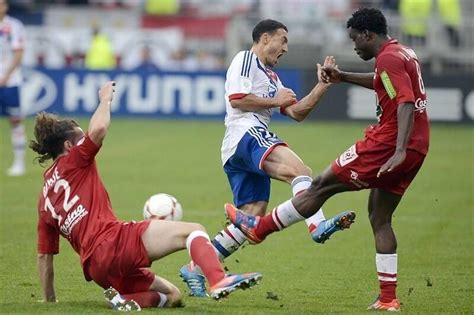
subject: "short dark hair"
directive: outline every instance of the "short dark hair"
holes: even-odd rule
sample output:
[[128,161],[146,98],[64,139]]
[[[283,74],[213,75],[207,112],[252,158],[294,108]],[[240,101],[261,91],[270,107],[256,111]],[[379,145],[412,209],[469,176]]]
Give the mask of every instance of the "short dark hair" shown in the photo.
[[352,14],[352,16],[347,22],[347,28],[352,28],[357,30],[362,31],[366,30],[378,34],[383,35],[387,35],[387,24],[386,19],[382,12],[375,8],[360,8]]
[[266,19],[259,22],[254,28],[252,32],[252,38],[254,43],[258,43],[260,38],[262,34],[267,33],[271,34],[278,30],[279,29],[284,29],[287,33],[288,31],[287,26],[282,23],[275,20],[270,19]]

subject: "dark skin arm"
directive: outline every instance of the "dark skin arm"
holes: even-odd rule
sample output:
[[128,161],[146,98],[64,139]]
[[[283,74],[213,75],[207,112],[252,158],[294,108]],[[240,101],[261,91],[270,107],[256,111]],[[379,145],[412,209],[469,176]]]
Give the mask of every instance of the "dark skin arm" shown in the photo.
[[398,106],[397,113],[398,130],[397,139],[396,149],[394,154],[380,169],[377,175],[379,177],[384,174],[393,170],[401,164],[402,164],[406,157],[406,148],[412,132],[414,121],[414,103],[403,103]]
[[326,65],[322,67],[321,79],[323,83],[334,83],[345,82],[355,84],[366,88],[373,89],[373,84],[374,72],[368,73],[357,73],[341,71],[337,66],[330,65]]

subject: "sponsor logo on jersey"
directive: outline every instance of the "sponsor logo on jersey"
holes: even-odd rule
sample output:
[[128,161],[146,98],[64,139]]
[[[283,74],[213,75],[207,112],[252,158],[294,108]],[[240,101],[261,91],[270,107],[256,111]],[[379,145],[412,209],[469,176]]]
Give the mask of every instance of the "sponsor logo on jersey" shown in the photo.
[[88,212],[86,208],[81,204],[77,207],[77,208],[70,212],[68,214],[66,218],[60,228],[61,232],[66,236],[69,236],[73,228],[82,218],[88,214]]
[[415,111],[422,113],[426,110],[427,106],[427,99],[423,100],[420,98],[418,98],[415,102]]
[[369,187],[369,184],[359,179],[359,174],[356,172],[352,170],[350,170],[351,176],[350,174],[351,179],[351,183],[352,183],[359,188],[365,188]]

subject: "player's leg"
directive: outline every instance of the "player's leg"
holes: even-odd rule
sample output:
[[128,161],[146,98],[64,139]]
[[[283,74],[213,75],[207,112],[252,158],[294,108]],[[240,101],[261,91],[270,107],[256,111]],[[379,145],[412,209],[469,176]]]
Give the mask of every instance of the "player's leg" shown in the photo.
[[396,238],[392,226],[392,216],[402,197],[401,195],[392,193],[379,188],[375,188],[370,191],[368,206],[369,218],[374,235],[376,251],[376,266],[380,289],[380,294],[376,301],[368,309],[399,310],[400,305],[396,297],[397,275],[397,253],[396,255],[397,243]]
[[104,295],[107,302],[111,305],[113,309],[120,310],[137,310],[136,304],[138,304],[138,308],[152,308],[177,307],[182,306],[181,300],[182,296],[180,290],[169,281],[154,274],[150,271],[144,268],[141,268],[133,270],[129,270],[126,276],[114,278],[110,278],[110,287],[104,291]]
[[150,260],[156,260],[166,256],[176,251],[187,248],[190,256],[194,264],[199,267],[209,283],[210,287],[209,292],[213,298],[218,299],[228,294],[237,288],[243,288],[255,285],[257,280],[261,279],[261,274],[257,273],[251,273],[238,275],[226,276],[215,251],[204,228],[200,224],[157,220],[151,220],[150,224],[143,234],[142,237],[143,244],[148,254]]
[[[288,183],[291,185],[293,196],[301,193],[310,187],[312,180],[312,171],[310,167],[306,166],[299,156],[287,146],[280,145],[274,148],[274,149],[266,158],[263,164],[264,171],[271,177]],[[322,209],[321,209],[313,215],[305,220],[305,221],[311,234],[322,221],[326,220]]]
[[22,176],[25,172],[25,161],[26,137],[25,128],[22,119],[22,115],[20,109],[20,99],[18,87],[4,87],[0,89],[0,104],[4,113],[8,116],[11,130],[11,140],[13,148],[14,157],[12,165],[7,171],[7,176]]
[[[173,284],[164,278],[154,275],[154,280],[147,291],[137,292],[122,294],[121,297],[125,300],[131,300],[137,302],[141,308],[156,307],[161,308],[182,307],[182,295],[179,289]],[[140,280],[137,273],[126,278],[124,281],[131,282],[141,281]],[[146,272],[143,269],[139,271]]]
[[[247,215],[230,205],[226,205],[226,213],[230,220],[236,226],[253,242],[258,243],[264,240],[267,235],[280,230],[315,214],[322,206],[326,200],[335,194],[344,191],[353,190],[353,188],[342,182],[339,179],[329,167],[319,176],[314,179],[311,185],[307,190],[291,199],[286,201],[278,206],[270,213],[263,217],[258,217]],[[336,220],[331,220],[331,230],[327,237],[337,230],[343,229],[349,227],[354,220],[355,216],[354,212],[345,212]],[[335,224],[337,228],[333,228]]]
[[[376,301],[368,309],[385,310],[399,310],[400,304],[396,297],[397,275],[397,241],[392,226],[392,217],[404,193],[422,166],[425,156],[408,149],[404,163],[388,174],[383,175],[379,181],[379,188],[372,189],[369,198],[368,208],[369,212],[369,217],[374,236],[376,249],[376,265],[380,288],[380,294]],[[388,151],[387,156],[391,156],[392,151]]]
[[[259,169],[252,160],[250,151],[258,150],[258,154],[262,155],[266,151],[250,136],[243,139],[235,155],[228,160],[223,168],[225,172],[232,190],[234,203],[243,211],[252,215],[261,216],[265,214],[270,194],[270,177],[264,171]],[[241,231],[231,224],[222,230],[213,238],[212,242],[220,259],[223,260],[233,254],[247,239]]]

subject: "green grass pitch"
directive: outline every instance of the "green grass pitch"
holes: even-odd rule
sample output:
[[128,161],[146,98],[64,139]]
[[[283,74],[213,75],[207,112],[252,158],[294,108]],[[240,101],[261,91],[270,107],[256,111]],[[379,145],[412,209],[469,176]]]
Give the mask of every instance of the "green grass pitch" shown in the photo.
[[[403,312],[424,314],[447,313],[473,313],[473,161],[473,126],[436,125],[432,126],[431,148],[425,164],[395,212],[394,225],[398,240],[398,293]],[[264,277],[260,285],[251,290],[235,292],[230,298],[223,301],[185,297],[186,308],[166,311],[171,313],[264,314],[363,313],[379,292],[375,270],[374,247],[366,209],[368,191],[339,194],[328,201],[324,208],[327,217],[349,208],[357,211],[358,219],[351,229],[334,235],[324,246],[312,242],[303,222],[271,236],[261,245],[244,247],[224,263],[232,272],[261,271]],[[220,160],[220,146],[224,128],[220,121],[175,121],[114,119],[98,160],[99,169],[118,217],[124,220],[141,220],[143,202],[153,193],[164,192],[175,195],[184,207],[184,220],[200,222],[206,226],[211,237],[225,224],[223,204],[232,199]],[[1,119],[0,124],[0,216],[0,313],[111,313],[103,299],[101,288],[84,280],[78,256],[65,240],[61,240],[60,254],[55,257],[55,285],[59,304],[42,304],[37,302],[41,297],[36,266],[36,205],[41,186],[42,167],[32,163],[35,154],[28,149],[28,175],[20,178],[8,178],[3,173],[12,160],[7,120]],[[272,129],[292,147],[317,174],[357,139],[361,139],[364,123],[274,123]],[[189,260],[185,250],[153,264],[152,270],[175,283],[186,295],[187,289],[178,276],[179,267]],[[290,189],[286,184],[273,182],[270,206],[274,206],[290,197]],[[32,119],[27,122],[28,137],[32,137]],[[89,121],[81,119],[84,128]]]

